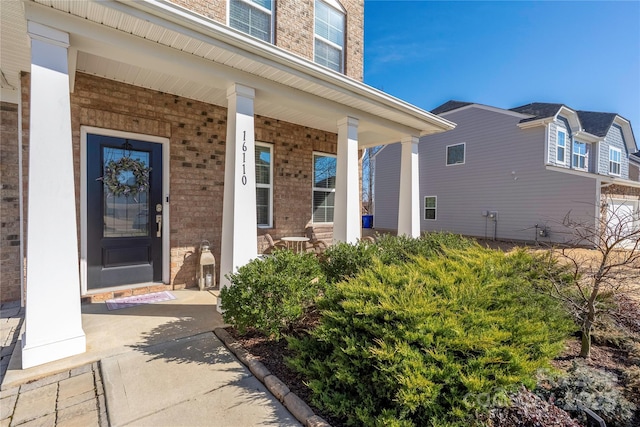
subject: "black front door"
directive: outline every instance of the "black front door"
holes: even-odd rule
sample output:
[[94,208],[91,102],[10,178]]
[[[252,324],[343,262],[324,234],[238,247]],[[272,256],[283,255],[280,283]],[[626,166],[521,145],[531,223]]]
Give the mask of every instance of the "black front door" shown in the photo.
[[162,144],[91,134],[87,138],[87,290],[141,283],[162,282]]

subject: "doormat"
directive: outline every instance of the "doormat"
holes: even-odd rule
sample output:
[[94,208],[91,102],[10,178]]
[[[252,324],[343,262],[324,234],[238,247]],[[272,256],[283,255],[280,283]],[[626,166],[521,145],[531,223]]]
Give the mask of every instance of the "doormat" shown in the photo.
[[174,295],[167,291],[159,292],[141,295],[124,297],[122,298],[106,300],[106,303],[108,310],[114,310],[132,307],[140,305],[167,301],[177,299]]

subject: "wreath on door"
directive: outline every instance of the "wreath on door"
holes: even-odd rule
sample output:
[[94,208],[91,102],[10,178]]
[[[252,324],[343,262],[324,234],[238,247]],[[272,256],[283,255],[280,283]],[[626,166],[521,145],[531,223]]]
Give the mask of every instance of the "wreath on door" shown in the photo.
[[[135,159],[125,155],[118,160],[111,160],[106,164],[105,169],[104,176],[97,179],[103,181],[106,190],[112,195],[117,196],[135,196],[140,193],[147,191],[149,187],[149,177],[151,168],[146,166],[141,160]],[[133,177],[133,182],[125,175],[129,171]]]

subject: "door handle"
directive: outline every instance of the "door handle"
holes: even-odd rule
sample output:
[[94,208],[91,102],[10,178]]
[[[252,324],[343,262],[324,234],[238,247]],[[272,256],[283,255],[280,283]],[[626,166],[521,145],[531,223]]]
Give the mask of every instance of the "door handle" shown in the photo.
[[156,215],[156,222],[157,226],[156,237],[162,237],[162,215]]

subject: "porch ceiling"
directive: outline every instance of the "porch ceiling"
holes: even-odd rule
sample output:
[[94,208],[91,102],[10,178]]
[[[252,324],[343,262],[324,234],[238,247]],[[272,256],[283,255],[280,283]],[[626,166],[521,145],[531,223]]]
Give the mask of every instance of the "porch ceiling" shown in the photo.
[[359,119],[359,144],[363,147],[395,142],[408,135],[417,136],[452,129],[454,124],[349,78],[250,37],[162,0],[149,0],[140,2],[52,0],[2,1],[2,68],[11,87],[19,88],[18,72],[30,68],[28,37],[26,33],[26,17],[70,33],[70,67],[74,70],[217,105],[226,106],[226,88],[234,82],[256,88],[255,109],[256,114],[331,132],[337,132],[337,121],[348,115]]

